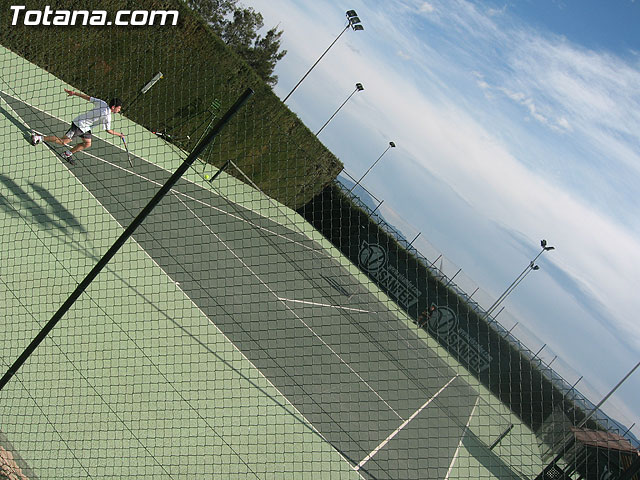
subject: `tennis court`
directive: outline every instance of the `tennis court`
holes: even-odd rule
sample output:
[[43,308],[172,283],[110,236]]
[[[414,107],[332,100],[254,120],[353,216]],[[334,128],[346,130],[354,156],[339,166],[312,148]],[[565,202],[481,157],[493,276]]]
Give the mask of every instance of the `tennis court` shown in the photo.
[[[520,478],[507,454],[487,448],[515,421],[439,349],[333,249],[295,222],[295,213],[272,216],[273,206],[260,193],[224,174],[216,185],[205,181],[198,166],[173,189],[0,396],[0,430],[33,478],[46,478],[63,467],[66,478],[125,476],[172,478],[220,474],[243,478],[324,478],[468,478],[470,470],[485,478]],[[77,110],[60,96],[33,101],[33,95],[15,80],[17,74],[34,67],[6,51],[2,54],[5,87],[0,95],[0,126],[4,139],[12,139],[11,159],[2,163],[0,203],[3,229],[0,278],[4,305],[2,362],[9,365],[75,286],[181,162],[180,154],[145,129],[118,118],[128,129],[133,168],[120,145],[101,135],[70,167],[45,145],[31,146],[27,140],[28,128],[61,134]],[[44,459],[36,440],[47,439],[55,453]],[[54,81],[61,92],[63,83],[48,77],[49,90]]]

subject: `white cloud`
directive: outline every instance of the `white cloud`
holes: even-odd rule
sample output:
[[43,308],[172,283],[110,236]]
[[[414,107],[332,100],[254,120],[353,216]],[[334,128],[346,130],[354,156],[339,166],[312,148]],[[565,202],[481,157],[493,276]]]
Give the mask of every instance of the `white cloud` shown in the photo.
[[557,119],[558,126],[559,125],[562,129],[567,130],[572,130],[572,128],[568,120],[563,116]]
[[636,87],[640,82],[640,72],[637,67],[609,54],[590,51],[567,43],[558,38],[544,39],[531,33],[521,32],[513,50],[509,52],[509,75],[502,78],[507,87],[517,84],[519,90],[526,90],[530,95],[538,97],[551,108],[564,112],[581,123],[597,125],[615,131],[636,135],[640,126],[640,113],[636,108],[640,103],[640,94]]
[[418,11],[422,13],[430,13],[434,12],[435,9],[433,5],[428,2],[424,2],[419,6]]
[[501,8],[488,8],[487,11],[487,15],[491,16],[491,17],[495,16],[502,15],[507,12],[507,6],[506,4]]
[[525,94],[521,92],[513,92],[508,89],[509,88],[502,87],[498,89],[503,92],[508,98],[516,102],[520,103],[524,103],[526,99],[527,98]]
[[494,97],[491,93],[492,88],[486,81],[484,77],[481,73],[477,72],[472,72],[473,74],[476,78],[476,84],[479,88],[485,92],[485,95],[489,95],[490,97]]

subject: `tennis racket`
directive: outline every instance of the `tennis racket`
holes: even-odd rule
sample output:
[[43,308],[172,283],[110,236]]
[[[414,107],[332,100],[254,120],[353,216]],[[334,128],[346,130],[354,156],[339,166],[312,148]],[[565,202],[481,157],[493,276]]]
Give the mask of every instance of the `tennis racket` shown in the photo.
[[127,155],[128,160],[131,167],[133,168],[133,166],[130,154],[128,148],[127,144],[124,137],[121,137],[123,144],[124,144]]

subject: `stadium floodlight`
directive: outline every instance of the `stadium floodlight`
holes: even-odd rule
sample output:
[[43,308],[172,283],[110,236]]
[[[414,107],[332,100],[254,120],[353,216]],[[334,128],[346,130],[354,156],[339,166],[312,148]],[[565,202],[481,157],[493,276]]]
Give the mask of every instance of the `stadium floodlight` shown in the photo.
[[316,61],[286,96],[283,100],[284,104],[288,99],[314,68],[337,41],[349,28],[355,31],[360,31],[365,30],[355,10],[346,10],[347,24],[337,37],[333,41],[329,46]]
[[540,243],[541,243],[541,247],[546,251],[554,250],[556,248],[552,246],[547,246],[547,242],[544,238]]
[[380,160],[387,152],[390,148],[394,148],[396,147],[395,143],[391,141],[388,146],[385,150],[378,158],[369,168],[362,176],[352,187],[349,191],[352,192],[355,188],[356,186],[360,184],[360,183],[371,170]]
[[554,246],[548,246],[547,241],[543,239],[540,243],[542,250],[537,255],[516,278],[490,307],[486,311],[482,317],[483,320],[493,313],[498,307],[513,291],[524,279],[531,271],[539,270],[540,268],[535,262],[544,252],[554,250]]
[[354,94],[360,91],[363,91],[364,89],[363,85],[360,83],[356,83],[355,85],[355,89],[330,117],[323,125],[318,131],[315,136],[318,136],[321,132],[336,115]]
[[351,26],[354,31],[360,31],[364,30],[364,28],[360,19],[355,11],[356,10],[350,10],[346,12],[347,19],[349,24],[348,26]]

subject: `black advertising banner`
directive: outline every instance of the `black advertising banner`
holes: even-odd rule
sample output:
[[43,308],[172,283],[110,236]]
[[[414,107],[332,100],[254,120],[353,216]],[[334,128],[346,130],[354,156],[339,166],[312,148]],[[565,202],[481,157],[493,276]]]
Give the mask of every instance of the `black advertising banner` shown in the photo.
[[338,248],[411,317],[417,325],[425,329],[462,365],[476,377],[534,431],[538,430],[557,404],[572,416],[574,423],[585,417],[574,405],[565,404],[564,396],[523,353],[519,348],[507,339],[455,291],[447,285],[447,280],[429,270],[425,264],[399,244],[397,240],[376,224],[366,210],[358,207],[340,191],[340,187],[333,183],[300,210],[301,214]]
[[352,259],[357,257],[357,264],[382,290],[408,313],[418,325],[429,330],[429,332],[473,373],[477,375],[489,369],[493,358],[482,344],[470,334],[468,322],[463,322],[461,329],[460,314],[448,305],[458,295],[451,295],[431,273],[414,258],[401,248],[394,248],[394,243],[375,233],[367,235],[360,234],[357,256],[352,244],[347,255]]

